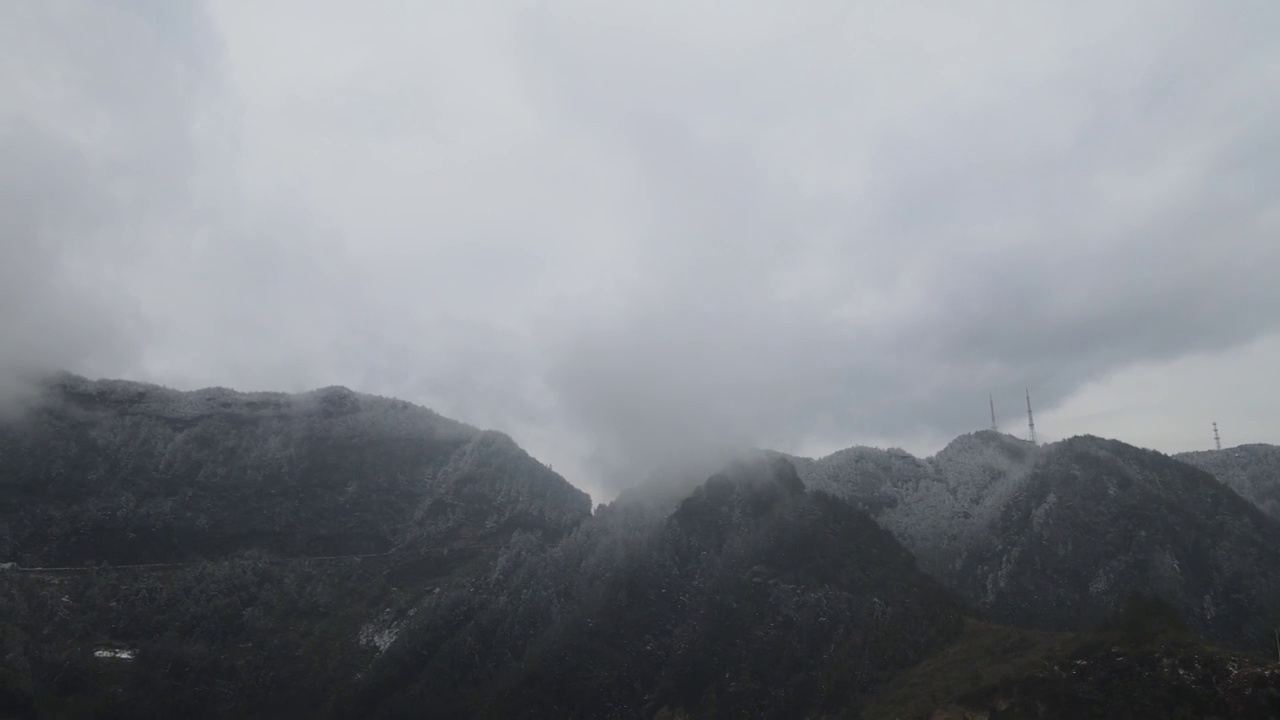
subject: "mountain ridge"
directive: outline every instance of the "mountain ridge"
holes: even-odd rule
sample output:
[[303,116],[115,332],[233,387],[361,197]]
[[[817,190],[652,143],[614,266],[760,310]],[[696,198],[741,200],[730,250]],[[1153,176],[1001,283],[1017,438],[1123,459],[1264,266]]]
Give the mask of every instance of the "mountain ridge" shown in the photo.
[[1280,445],[1254,443],[1218,450],[1195,451],[1175,454],[1175,458],[1209,472],[1272,517],[1280,520]]
[[[851,448],[817,459],[748,452],[695,479],[676,469],[653,489],[637,488],[599,506],[500,432],[481,430],[402,401],[332,387],[291,395],[210,388],[186,393],[156,386],[59,375],[21,420],[0,420],[0,561],[69,561],[75,572],[0,572],[0,710],[24,717],[418,717],[426,709],[449,716],[677,718],[756,715],[858,718],[883,692],[889,705],[921,711],[1027,712],[1052,699],[1084,693],[1122,707],[1132,692],[1182,693],[1200,708],[1271,708],[1279,675],[1266,663],[1213,652],[1188,637],[1172,645],[1111,647],[1055,635],[1041,662],[996,674],[1002,657],[1045,633],[1108,622],[1135,588],[1155,590],[1165,608],[1204,638],[1257,653],[1280,589],[1258,569],[1280,566],[1280,524],[1205,471],[1162,454],[1087,435],[1042,447],[986,430],[961,436],[926,460],[895,449]],[[946,667],[947,682],[934,685],[920,667]],[[938,697],[904,702],[921,685]],[[1248,667],[1248,683],[1234,680],[1236,667]],[[148,558],[178,563],[134,567]]]
[[[1280,567],[1280,524],[1209,473],[1164,454],[1093,436],[1080,436],[1039,447],[985,430],[960,437],[927,461],[896,451],[844,451],[796,466],[807,483],[828,488],[866,509],[918,556],[924,568],[996,620],[1045,630],[1080,630],[1117,609],[1127,591],[1153,587],[1176,607],[1199,634],[1230,647],[1260,652],[1269,645],[1270,616],[1280,605],[1280,584],[1249,568]],[[857,464],[869,457],[879,459],[880,468],[898,469],[869,484]]]
[[63,373],[53,378],[18,417],[0,420],[0,551],[24,565],[73,565],[103,561],[120,564],[218,558],[253,548],[288,555],[368,554],[411,543],[440,543],[465,536],[471,540],[520,528],[561,535],[590,514],[590,497],[520,449],[508,435],[471,427],[410,403],[334,387],[298,394],[237,392],[219,388],[185,392],[129,381],[93,381]]
[[[492,582],[451,597],[429,597],[354,699],[348,717],[406,717],[428,699],[442,715],[487,714],[496,717],[711,717],[840,715],[854,710],[899,669],[909,666],[958,634],[963,608],[953,596],[918,570],[910,554],[866,514],[825,493],[806,490],[786,460],[755,459],[733,463],[703,482],[671,510],[623,500],[605,506],[553,548],[514,547],[504,553]],[[478,658],[471,648],[488,648]]]

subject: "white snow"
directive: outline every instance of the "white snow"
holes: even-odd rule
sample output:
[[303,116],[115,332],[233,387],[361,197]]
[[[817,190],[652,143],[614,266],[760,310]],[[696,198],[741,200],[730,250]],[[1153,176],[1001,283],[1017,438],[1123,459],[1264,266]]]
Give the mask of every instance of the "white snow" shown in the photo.
[[[961,436],[931,458],[920,460],[902,451],[857,447],[847,449],[819,459],[794,458],[797,471],[807,487],[824,490],[863,506],[906,547],[921,555],[922,562],[937,569],[947,566],[976,538],[982,535],[1024,483],[1041,454],[1040,448],[1007,436],[985,433]],[[1044,529],[1045,519],[1057,498],[1051,496],[1037,519],[1037,530]],[[931,550],[941,555],[934,558],[927,553]]]
[[[357,641],[363,646],[376,648],[379,654],[385,652],[395,640],[407,621],[407,617],[398,621],[393,620],[394,614],[392,610],[388,608],[381,615],[377,621],[365,624],[358,633]],[[415,611],[411,610],[408,617],[412,617]]]
[[1110,585],[1110,580],[1105,568],[1099,568],[1089,585],[1089,591],[1091,595],[1098,596],[1106,592]]
[[367,625],[362,628],[359,636],[359,640],[363,645],[376,647],[379,652],[385,652],[390,646],[398,635],[398,632],[396,627],[377,629]]

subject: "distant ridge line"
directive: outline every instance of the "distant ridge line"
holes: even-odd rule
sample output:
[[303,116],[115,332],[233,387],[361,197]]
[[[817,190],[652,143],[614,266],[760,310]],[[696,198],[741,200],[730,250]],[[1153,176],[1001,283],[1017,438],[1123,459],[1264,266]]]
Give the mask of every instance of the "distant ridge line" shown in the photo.
[[[84,573],[96,571],[107,572],[122,570],[176,568],[224,562],[232,562],[248,558],[226,558],[222,559],[192,561],[180,563],[153,563],[122,565],[84,566],[28,567],[19,566],[12,563],[0,565],[0,572],[39,573]],[[305,562],[379,558],[395,554],[401,548],[394,548],[383,553],[303,557],[269,557],[261,559],[262,562],[271,563]],[[495,544],[491,545],[442,546],[415,548],[419,552],[459,551],[508,548],[510,544]]]

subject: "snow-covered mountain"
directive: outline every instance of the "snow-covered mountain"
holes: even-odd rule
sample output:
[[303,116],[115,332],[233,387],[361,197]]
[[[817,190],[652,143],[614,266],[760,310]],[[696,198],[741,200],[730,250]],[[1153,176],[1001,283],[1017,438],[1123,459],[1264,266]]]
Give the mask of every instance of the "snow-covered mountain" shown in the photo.
[[590,514],[590,498],[519,448],[508,436],[468,426],[409,403],[332,387],[301,394],[241,393],[219,388],[185,392],[125,381],[93,381],[65,374],[50,378],[38,400],[20,416],[0,421],[0,558],[28,566],[147,563],[219,558],[250,549],[291,556],[379,553],[407,543],[436,544],[499,535],[518,529],[559,536]]
[[[814,461],[761,452],[729,462],[695,482],[684,472],[590,512],[589,498],[499,433],[482,431],[405,402],[330,388],[294,395],[213,389],[184,393],[149,385],[59,375],[23,415],[0,420],[0,711],[26,717],[631,717],[856,716],[896,677],[907,684],[888,694],[936,708],[1052,705],[1066,689],[1089,697],[1179,696],[1211,715],[1271,717],[1279,676],[1237,656],[1211,655],[1189,637],[1174,647],[1104,636],[1069,639],[979,622],[971,610],[1022,628],[1075,629],[1112,615],[1118,607],[1165,608],[1203,636],[1239,648],[1268,651],[1280,589],[1280,524],[1202,470],[1157,453],[1087,436],[1042,447],[989,431],[962,436],[927,460],[896,450],[853,448]],[[1015,681],[1005,674],[1008,657],[1037,646]],[[1131,603],[1133,590],[1155,591],[1164,601]],[[1131,674],[1159,662],[1163,675]]]
[[923,567],[938,577],[946,576],[967,546],[988,529],[996,515],[1029,474],[1043,449],[1008,435],[983,431],[958,437],[936,455],[927,459],[919,459],[902,450],[852,447],[819,459],[791,458],[807,486],[835,494],[868,511],[918,557]]
[[431,716],[524,718],[853,717],[868,693],[960,634],[963,611],[960,601],[919,570],[910,554],[864,513],[825,493],[807,492],[789,462],[757,457],[725,467],[669,509],[641,498],[621,499],[602,508],[552,549],[516,546],[504,551],[490,577],[456,592],[429,596],[415,610],[412,622],[370,669],[346,716],[364,718],[417,717],[422,712],[415,702],[429,697]]
[[1072,631],[1103,619],[1135,591],[1155,591],[1172,604],[1204,637],[1237,647],[1259,650],[1271,642],[1270,627],[1280,603],[1280,578],[1271,570],[1280,567],[1280,524],[1206,472],[1159,453],[1093,437],[1079,437],[1042,447],[986,431],[960,437],[932,458],[919,460],[901,451],[852,448],[817,460],[796,462],[800,475],[810,487],[826,489],[866,508],[920,558],[923,567],[995,619],[1023,626]]
[[1242,496],[1255,504],[1271,517],[1280,519],[1280,446],[1268,444],[1250,444],[1219,450],[1179,453],[1175,458],[1209,472]]

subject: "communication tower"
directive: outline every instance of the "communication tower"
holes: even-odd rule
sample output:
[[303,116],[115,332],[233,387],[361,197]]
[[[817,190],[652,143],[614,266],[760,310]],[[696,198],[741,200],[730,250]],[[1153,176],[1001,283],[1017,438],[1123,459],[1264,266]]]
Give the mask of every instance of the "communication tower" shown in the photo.
[[1026,392],[1027,409],[1029,430],[1029,439],[1033,444],[1037,444],[1037,440],[1030,396],[1029,391],[1027,387]]

